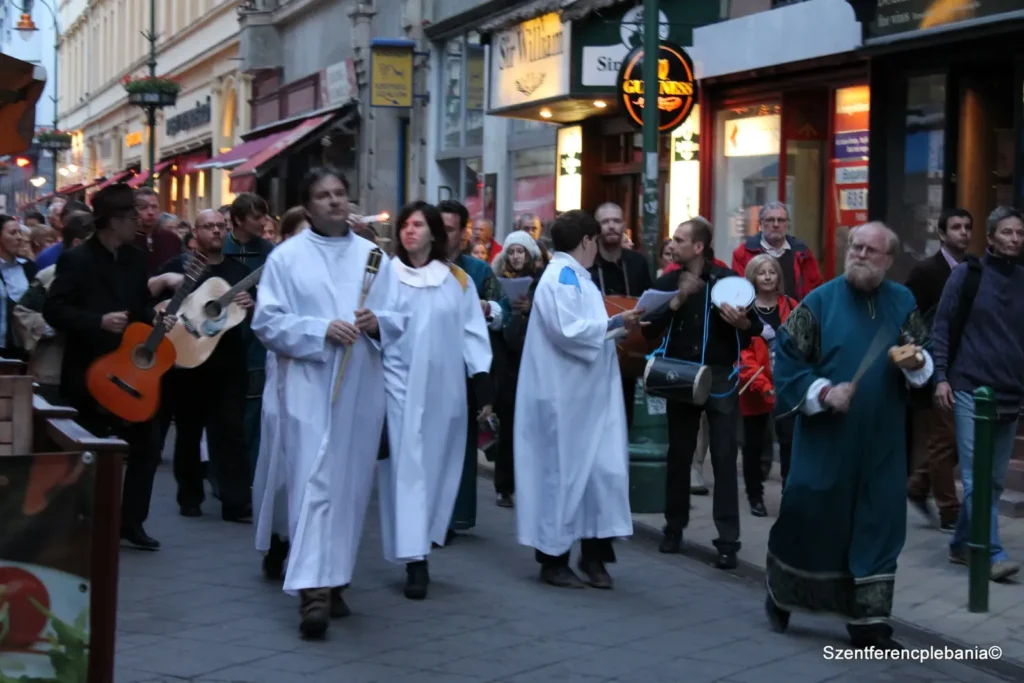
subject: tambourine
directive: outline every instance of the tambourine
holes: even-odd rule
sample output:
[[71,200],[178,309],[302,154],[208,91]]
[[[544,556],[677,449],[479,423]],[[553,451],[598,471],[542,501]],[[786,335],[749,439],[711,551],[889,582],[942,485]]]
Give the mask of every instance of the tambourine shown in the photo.
[[728,304],[741,311],[747,311],[755,301],[756,295],[755,287],[747,279],[737,276],[732,276],[719,279],[712,288],[710,296],[713,305],[720,309],[724,304]]

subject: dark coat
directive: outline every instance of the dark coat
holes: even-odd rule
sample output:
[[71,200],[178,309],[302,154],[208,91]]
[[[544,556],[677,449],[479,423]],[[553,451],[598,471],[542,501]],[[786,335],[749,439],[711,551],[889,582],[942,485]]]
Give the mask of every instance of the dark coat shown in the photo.
[[929,320],[933,319],[934,311],[941,297],[944,286],[952,271],[941,250],[930,257],[917,262],[912,269],[907,279],[906,286],[914,295],[919,312]]
[[78,247],[62,253],[56,264],[56,275],[47,296],[43,311],[44,318],[51,327],[66,334],[67,340],[61,374],[61,395],[79,410],[93,411],[97,407],[86,388],[85,373],[94,360],[116,349],[122,336],[102,330],[101,323],[103,314],[127,310],[130,322],[152,323],[154,316],[150,303],[146,255],[133,245],[122,245],[115,256],[94,236]]

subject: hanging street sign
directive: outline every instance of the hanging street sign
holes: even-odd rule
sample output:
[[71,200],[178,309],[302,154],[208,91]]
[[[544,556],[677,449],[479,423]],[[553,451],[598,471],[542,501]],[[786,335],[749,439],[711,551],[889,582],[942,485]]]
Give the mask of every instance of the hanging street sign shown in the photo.
[[[682,47],[671,42],[661,41],[659,46],[658,63],[659,91],[657,95],[659,133],[669,133],[683,123],[691,113],[697,97],[697,87],[692,60]],[[617,80],[616,89],[626,116],[638,127],[642,127],[645,102],[643,71],[644,50],[641,46],[630,51],[623,61]]]

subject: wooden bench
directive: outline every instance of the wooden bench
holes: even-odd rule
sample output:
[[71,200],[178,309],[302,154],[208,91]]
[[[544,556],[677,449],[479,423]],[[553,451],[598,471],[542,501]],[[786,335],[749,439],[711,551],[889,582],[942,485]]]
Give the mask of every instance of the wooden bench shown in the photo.
[[0,374],[0,456],[30,453],[33,442],[33,382],[31,377]]

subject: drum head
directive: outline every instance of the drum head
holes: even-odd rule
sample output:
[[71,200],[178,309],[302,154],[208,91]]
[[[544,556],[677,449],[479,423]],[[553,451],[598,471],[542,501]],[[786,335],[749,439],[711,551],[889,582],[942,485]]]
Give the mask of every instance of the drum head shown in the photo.
[[737,276],[722,278],[713,287],[711,293],[711,302],[720,309],[723,304],[728,304],[740,310],[746,310],[752,305],[756,297],[754,286],[747,279]]
[[711,388],[711,372],[709,367],[701,365],[694,379],[693,393],[694,399],[694,405],[703,405],[707,400],[710,394]]

